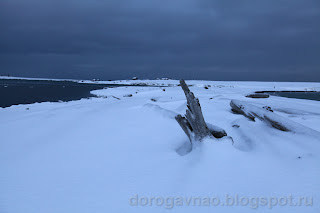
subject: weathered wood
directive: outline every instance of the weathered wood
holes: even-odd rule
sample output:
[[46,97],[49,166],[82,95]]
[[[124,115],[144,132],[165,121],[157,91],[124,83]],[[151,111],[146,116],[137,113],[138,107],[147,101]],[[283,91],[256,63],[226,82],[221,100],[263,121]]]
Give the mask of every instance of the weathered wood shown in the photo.
[[204,119],[199,101],[190,90],[184,80],[180,80],[180,85],[182,88],[185,94],[187,101],[187,108],[185,117],[178,115],[175,118],[181,127],[188,137],[191,143],[194,141],[200,141],[204,138],[207,137],[211,137],[213,136],[217,138],[220,138],[227,135],[225,131],[219,127],[218,127],[211,125],[212,128],[209,128],[207,124]]
[[[243,115],[247,117],[253,116],[258,119],[259,119],[264,122],[270,126],[274,128],[282,131],[295,133],[299,134],[306,135],[317,138],[317,139],[320,138],[320,134],[319,132],[315,130],[298,123],[291,120],[287,118],[281,116],[274,113],[271,107],[266,106],[264,107],[259,107],[246,102],[236,100],[232,100],[230,103],[231,106],[233,111],[236,111]],[[238,109],[240,108],[241,110]]]
[[211,134],[204,119],[199,101],[189,89],[187,85],[184,80],[180,80],[180,83],[186,97],[188,105],[188,110],[187,108],[186,115],[187,119],[192,128],[195,135],[195,140],[199,140],[200,141],[205,137],[210,136]]
[[[185,94],[187,101],[187,105],[188,109],[186,111],[186,116],[184,120],[183,118],[183,121],[188,129],[188,131],[193,132],[193,135],[189,137],[190,141],[197,140],[195,141],[200,141],[204,138],[208,136],[212,136],[209,129],[206,124],[204,119],[199,101],[190,90],[184,80],[180,80],[180,84]],[[180,118],[177,115],[178,119]],[[180,126],[182,125],[179,122]]]
[[254,94],[250,94],[245,97],[252,98],[268,98],[271,96],[269,94],[261,93],[252,93]]
[[191,143],[193,140],[193,138],[194,136],[192,132],[192,129],[189,123],[186,119],[187,118],[180,116],[182,115],[177,115],[175,118],[176,120],[179,124],[188,137]]
[[271,118],[269,116],[265,115],[264,116],[264,121],[265,121],[271,125],[273,127],[282,131],[293,131],[291,130],[287,127],[281,123],[281,122]]
[[255,121],[255,117],[266,123],[279,130],[284,131],[292,131],[285,123],[284,118],[281,117],[277,115],[271,110],[266,107],[260,108],[251,104],[239,101],[233,100],[230,103],[233,112],[244,115],[246,117],[253,121]]
[[237,102],[233,100],[230,103],[231,108],[232,108],[231,110],[235,113],[244,115],[244,116],[253,121],[255,121],[255,116],[250,112],[246,111],[244,106],[238,102]]

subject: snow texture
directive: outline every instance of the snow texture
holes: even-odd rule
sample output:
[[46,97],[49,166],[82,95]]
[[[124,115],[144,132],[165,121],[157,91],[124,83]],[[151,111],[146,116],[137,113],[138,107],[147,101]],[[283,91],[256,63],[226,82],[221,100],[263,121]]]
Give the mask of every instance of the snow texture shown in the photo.
[[[79,213],[98,212],[224,212],[250,212],[253,206],[228,206],[224,205],[210,206],[187,205],[168,208],[164,205],[131,205],[137,196],[142,197],[219,197],[223,203],[225,195],[251,197],[280,197],[292,195],[296,199],[301,196],[314,197],[312,206],[291,206],[287,205],[261,206],[256,207],[255,212],[311,212],[318,213],[320,209],[320,146],[320,102],[271,96],[266,99],[251,99],[244,96],[258,90],[320,90],[320,83],[232,82],[186,81],[192,85],[190,89],[200,101],[205,121],[225,129],[229,137],[206,140],[189,153],[190,142],[174,118],[175,115],[184,113],[186,108],[186,99],[176,80],[165,80],[147,81],[138,80],[134,81],[118,81],[110,83],[143,83],[149,85],[172,86],[168,87],[152,87],[130,86],[91,91],[99,97],[60,103],[40,103],[0,108],[0,213],[38,213],[75,212]],[[292,132],[284,132],[271,127],[258,119],[254,123],[241,115],[232,113],[230,105],[231,100],[243,101],[263,110],[262,106],[269,106],[290,125],[299,130]],[[133,97],[124,97],[130,93]],[[206,90],[204,85],[211,85]]]

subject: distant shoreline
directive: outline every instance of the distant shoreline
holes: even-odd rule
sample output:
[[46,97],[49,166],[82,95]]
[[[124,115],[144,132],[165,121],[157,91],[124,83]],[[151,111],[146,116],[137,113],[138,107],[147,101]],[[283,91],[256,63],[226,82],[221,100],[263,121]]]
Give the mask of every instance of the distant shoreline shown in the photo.
[[[46,78],[37,78],[27,77],[7,76],[1,76],[0,74],[0,80],[3,79],[25,80],[50,81],[68,81],[80,83],[85,83],[106,84],[107,81],[110,84],[118,84],[118,82],[123,82],[121,83],[129,82],[133,82],[131,83],[138,82],[175,82],[178,84],[179,79],[158,78],[156,79],[140,79],[134,80],[130,79],[110,80],[106,80],[94,79],[90,80],[86,79],[66,79]],[[319,84],[320,86],[320,82],[300,81],[250,81],[236,80],[232,81],[216,80],[203,80],[185,79],[186,81],[207,82],[213,82],[217,83],[230,82],[236,83],[237,82],[243,83],[248,82],[255,82],[264,84],[265,83],[289,83],[296,84],[294,83],[303,84]]]

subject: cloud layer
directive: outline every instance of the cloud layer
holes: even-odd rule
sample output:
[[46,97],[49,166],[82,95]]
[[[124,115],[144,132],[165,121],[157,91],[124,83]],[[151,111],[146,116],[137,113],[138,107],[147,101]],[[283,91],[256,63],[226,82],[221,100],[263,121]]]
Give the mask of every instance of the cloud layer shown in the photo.
[[268,0],[263,1],[211,0],[90,0],[1,0],[0,5],[0,74],[38,77],[118,79],[139,76],[143,78],[166,77],[193,79],[232,80],[316,81],[320,81],[320,2],[316,0]]

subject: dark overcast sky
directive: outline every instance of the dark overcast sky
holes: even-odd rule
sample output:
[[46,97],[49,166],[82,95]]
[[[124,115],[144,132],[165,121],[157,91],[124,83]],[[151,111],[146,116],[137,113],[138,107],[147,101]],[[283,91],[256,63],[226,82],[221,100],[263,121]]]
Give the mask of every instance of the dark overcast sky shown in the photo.
[[314,0],[163,0],[0,0],[0,74],[8,74],[16,76],[89,79],[95,78],[106,79],[126,79],[136,76],[143,78],[167,77],[192,79],[231,80],[296,81],[320,81],[320,0]]

